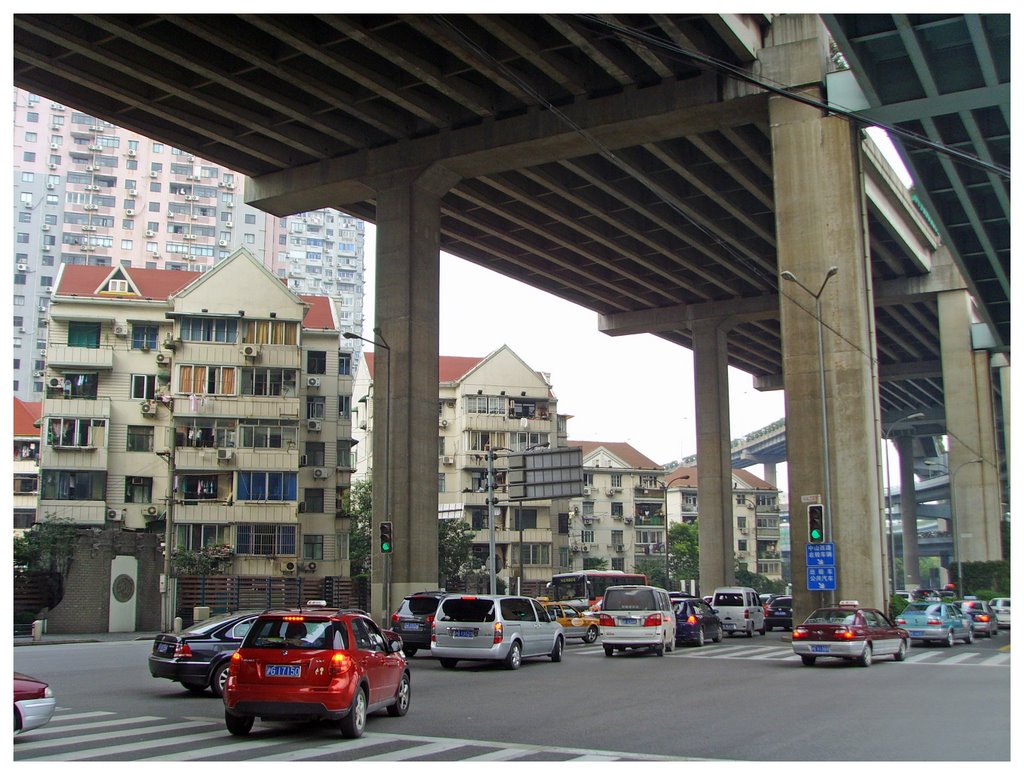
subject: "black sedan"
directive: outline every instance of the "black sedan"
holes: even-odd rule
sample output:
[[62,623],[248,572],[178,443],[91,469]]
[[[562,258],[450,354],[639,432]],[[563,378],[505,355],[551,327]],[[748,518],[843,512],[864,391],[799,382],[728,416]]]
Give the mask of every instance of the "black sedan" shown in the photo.
[[765,627],[767,631],[771,631],[776,627],[781,627],[787,630],[792,630],[792,596],[778,596],[773,598],[764,606],[765,616]]
[[219,615],[196,623],[181,633],[160,633],[154,640],[153,649],[148,661],[151,676],[181,683],[190,693],[199,694],[209,688],[215,697],[222,697],[231,655],[236,651],[242,639],[260,612],[256,610]]
[[703,646],[708,639],[717,643],[721,642],[723,633],[721,621],[708,604],[699,598],[689,598],[674,602],[674,607],[676,619],[676,645],[687,643]]

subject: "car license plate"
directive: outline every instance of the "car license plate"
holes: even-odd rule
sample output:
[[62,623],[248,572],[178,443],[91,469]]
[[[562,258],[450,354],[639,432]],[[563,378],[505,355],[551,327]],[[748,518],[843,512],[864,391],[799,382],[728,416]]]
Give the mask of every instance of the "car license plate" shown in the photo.
[[640,624],[639,618],[631,617],[625,617],[620,620],[623,625],[636,625]]
[[301,667],[293,665],[269,665],[265,674],[269,677],[300,677],[301,673]]
[[402,629],[407,631],[412,630],[417,630],[421,629],[421,625],[419,623],[411,622],[407,622],[402,624]]
[[810,650],[811,648],[812,653],[821,653],[825,654],[830,653],[830,646],[826,645],[811,645]]
[[473,630],[467,629],[454,629],[450,632],[453,638],[473,638],[475,634]]
[[164,654],[173,654],[175,647],[171,644],[162,644],[159,648],[159,653]]
[[729,631],[735,629],[735,624],[730,622],[724,622],[722,625],[724,630]]
[[924,634],[923,631],[917,630],[911,630],[909,634],[913,637],[923,637]]

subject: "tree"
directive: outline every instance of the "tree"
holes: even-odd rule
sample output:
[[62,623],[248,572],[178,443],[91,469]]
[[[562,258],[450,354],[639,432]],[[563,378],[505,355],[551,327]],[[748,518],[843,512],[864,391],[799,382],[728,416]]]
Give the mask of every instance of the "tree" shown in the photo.
[[350,576],[354,578],[358,576],[369,576],[371,569],[371,538],[373,505],[372,494],[372,482],[368,480],[354,482],[347,494],[347,500],[342,506],[350,518],[349,541]]
[[222,570],[225,564],[229,562],[232,556],[231,546],[227,545],[210,545],[197,550],[193,550],[177,548],[173,551],[171,559],[172,574],[179,577],[184,576],[191,576],[206,577],[217,573]]
[[443,519],[438,522],[438,557],[439,583],[444,589],[460,583],[472,569],[472,545],[475,532],[469,524],[461,519]]
[[743,586],[750,587],[761,593],[766,593],[785,594],[787,583],[781,580],[776,581],[765,576],[751,572],[747,569],[745,562],[741,562],[740,557],[736,556],[735,576],[737,586]]
[[695,579],[700,589],[698,522],[694,521],[672,524],[669,530],[669,539],[670,551],[669,566],[672,578],[678,580]]
[[48,572],[59,575],[62,579],[66,577],[73,557],[76,538],[76,528],[70,519],[47,514],[42,522],[37,522],[21,536],[14,540],[14,564],[33,570]]
[[585,557],[583,560],[583,570],[608,570],[608,563],[606,558],[600,557]]

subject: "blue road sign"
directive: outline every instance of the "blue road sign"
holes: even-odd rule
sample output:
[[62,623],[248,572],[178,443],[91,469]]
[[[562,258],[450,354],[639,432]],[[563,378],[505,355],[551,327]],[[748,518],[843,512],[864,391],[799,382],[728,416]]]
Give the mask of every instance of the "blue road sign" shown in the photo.
[[835,544],[832,542],[817,544],[810,544],[806,545],[806,564],[808,568],[835,565]]
[[807,588],[811,591],[834,591],[836,588],[836,577],[835,566],[808,566],[807,571]]

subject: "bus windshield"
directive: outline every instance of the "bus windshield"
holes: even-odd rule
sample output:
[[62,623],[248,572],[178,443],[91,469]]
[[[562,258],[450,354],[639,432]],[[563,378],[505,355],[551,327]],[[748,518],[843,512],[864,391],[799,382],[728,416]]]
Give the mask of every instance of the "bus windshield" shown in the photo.
[[600,602],[608,586],[623,585],[647,585],[647,577],[642,574],[633,574],[620,571],[599,571],[593,570],[556,574],[548,585],[549,596],[552,600],[571,604],[581,608],[588,608]]

